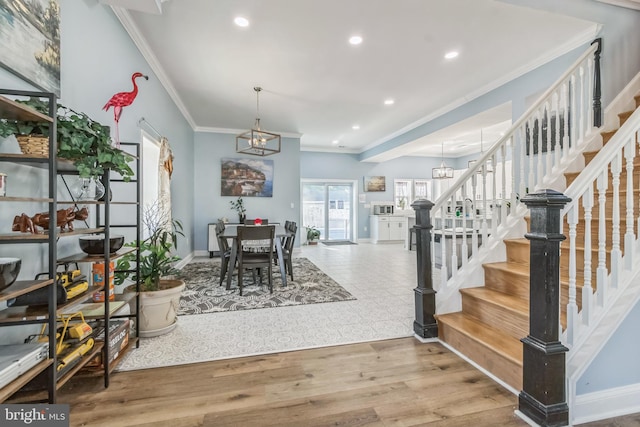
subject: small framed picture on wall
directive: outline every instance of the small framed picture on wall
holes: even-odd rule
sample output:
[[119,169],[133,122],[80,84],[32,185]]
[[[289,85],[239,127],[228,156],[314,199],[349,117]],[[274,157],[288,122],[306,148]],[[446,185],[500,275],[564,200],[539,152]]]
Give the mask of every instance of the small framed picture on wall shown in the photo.
[[364,176],[364,192],[382,192],[386,191],[385,176]]

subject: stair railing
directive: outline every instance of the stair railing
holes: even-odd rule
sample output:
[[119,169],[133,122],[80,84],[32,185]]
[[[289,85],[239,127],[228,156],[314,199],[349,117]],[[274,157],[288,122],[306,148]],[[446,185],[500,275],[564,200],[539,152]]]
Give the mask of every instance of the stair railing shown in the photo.
[[[634,194],[640,194],[638,172],[634,172],[635,162],[640,162],[636,136],[640,129],[640,112],[636,110],[567,188],[565,194],[573,200],[562,211],[563,226],[568,227],[568,246],[569,265],[568,269],[569,297],[567,308],[566,345],[575,347],[585,335],[584,331],[598,316],[597,309],[602,309],[610,303],[613,293],[618,289],[626,271],[632,270],[635,258],[635,248],[640,217],[634,205]],[[577,307],[577,285],[582,285],[581,310]],[[578,254],[578,248],[584,253],[582,257]],[[584,236],[578,237],[578,228]],[[590,251],[585,248],[595,248]]]
[[[511,127],[505,134],[455,181],[435,202],[431,211],[433,227],[432,260],[434,267],[440,269],[440,282],[434,285],[438,292],[438,313],[460,310],[458,289],[471,278],[481,286],[483,277],[481,264],[500,254],[504,258],[504,249],[500,250],[501,241],[513,233],[513,224],[526,215],[527,209],[520,205],[520,198],[531,190],[554,187],[563,178],[563,173],[584,149],[586,139],[601,122],[599,60],[601,40],[597,39],[574,63]],[[518,238],[524,231],[518,230]]]

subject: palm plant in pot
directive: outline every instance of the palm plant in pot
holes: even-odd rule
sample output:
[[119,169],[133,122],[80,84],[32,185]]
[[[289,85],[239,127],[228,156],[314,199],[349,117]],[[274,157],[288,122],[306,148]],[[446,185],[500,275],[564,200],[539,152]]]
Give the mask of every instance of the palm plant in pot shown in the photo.
[[136,292],[136,283],[140,284],[140,337],[149,337],[161,335],[169,332],[177,326],[177,312],[181,293],[185,286],[184,281],[178,278],[180,272],[175,267],[175,263],[181,259],[172,253],[177,247],[177,238],[184,235],[182,231],[182,225],[180,221],[166,218],[155,203],[143,213],[143,224],[148,233],[148,237],[138,243],[133,241],[124,245],[128,247],[138,248],[139,256],[138,269],[133,268],[137,260],[138,255],[135,251],[127,253],[118,259],[115,275],[115,285],[122,285],[128,279],[134,282],[126,288],[124,292]]
[[317,241],[320,237],[321,234],[319,230],[314,226],[308,226],[304,228],[308,229],[307,230],[307,241],[309,245],[317,245]]

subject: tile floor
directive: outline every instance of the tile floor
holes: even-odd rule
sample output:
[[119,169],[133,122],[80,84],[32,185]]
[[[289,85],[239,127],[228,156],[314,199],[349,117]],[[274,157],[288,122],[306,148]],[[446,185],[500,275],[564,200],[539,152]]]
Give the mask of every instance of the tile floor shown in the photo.
[[[293,255],[306,257],[355,296],[357,300],[329,303],[185,316],[180,316],[178,328],[166,335],[142,340],[140,346],[125,357],[117,370],[140,369],[310,348],[409,336],[413,335],[414,305],[414,289],[416,285],[416,253],[404,250],[401,244],[379,244],[362,243],[357,245],[327,246],[322,244],[302,247]],[[196,258],[198,262],[209,258]]]

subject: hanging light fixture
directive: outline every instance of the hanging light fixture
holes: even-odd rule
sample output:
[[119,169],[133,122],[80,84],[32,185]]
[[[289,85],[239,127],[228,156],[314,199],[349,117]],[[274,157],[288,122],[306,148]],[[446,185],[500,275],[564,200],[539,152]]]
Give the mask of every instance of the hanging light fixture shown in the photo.
[[[479,168],[477,172],[478,174],[482,174],[483,173],[483,169],[488,173],[493,173],[493,165],[491,161],[492,160],[487,160],[485,164],[484,168]],[[481,147],[481,153],[480,157],[484,156],[483,155],[483,130],[481,129],[480,139]],[[477,161],[478,160],[470,160],[468,163],[468,167],[470,168],[474,166]]]
[[259,94],[262,89],[261,87],[254,87],[254,91],[256,92],[257,108],[256,118],[254,128],[241,134],[236,136],[236,152],[239,153],[261,156],[267,156],[281,152],[281,135],[274,133],[265,131],[260,128],[259,107]]
[[445,166],[444,157],[444,142],[442,142],[442,159],[440,167],[434,168],[432,170],[432,179],[446,179],[453,178],[453,168]]

